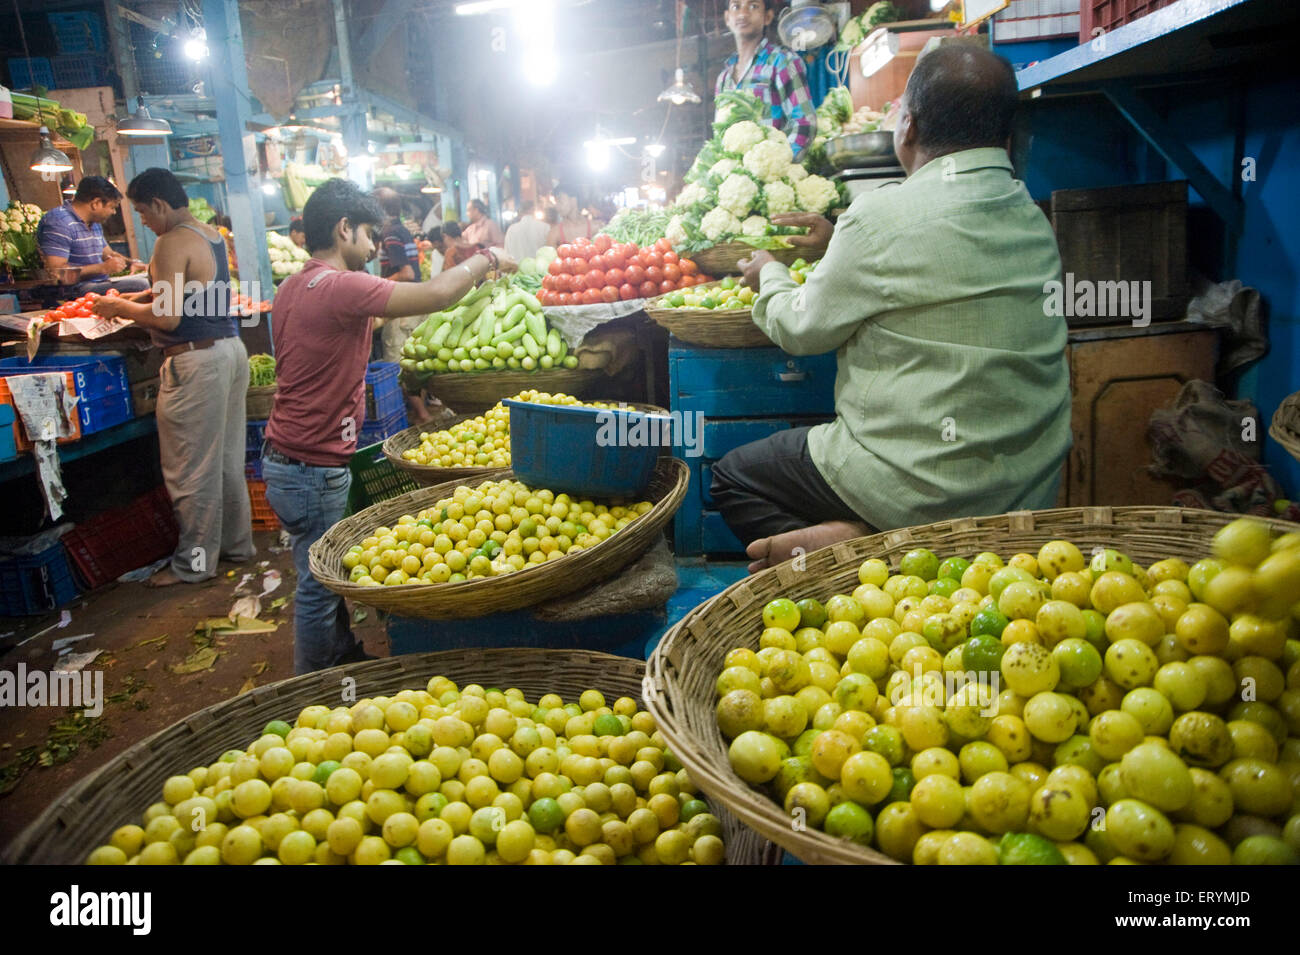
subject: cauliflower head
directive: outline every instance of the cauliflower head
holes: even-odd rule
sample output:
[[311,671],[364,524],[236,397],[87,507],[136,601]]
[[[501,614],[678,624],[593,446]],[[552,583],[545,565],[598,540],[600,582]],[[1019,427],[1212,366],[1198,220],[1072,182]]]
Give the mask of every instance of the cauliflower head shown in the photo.
[[703,200],[707,198],[707,192],[705,188],[698,183],[691,183],[683,188],[679,194],[675,204],[678,206],[687,206]]
[[759,188],[758,184],[748,176],[737,172],[730,175],[722,182],[718,189],[718,205],[735,217],[747,215],[751,210]]
[[786,181],[779,180],[767,184],[764,188],[764,196],[769,216],[798,211],[795,188]]
[[735,124],[725,131],[722,142],[725,151],[733,153],[743,153],[766,139],[763,128],[753,121],[746,120]]
[[723,237],[740,233],[742,226],[741,222],[735,215],[721,207],[712,210],[705,215],[701,223],[701,230],[707,239],[715,242]]
[[810,175],[796,183],[795,188],[798,204],[802,210],[820,215],[824,213],[838,198],[838,191],[835,185],[831,181],[820,176]]
[[765,182],[769,183],[783,178],[793,161],[793,152],[787,140],[782,136],[779,141],[770,139],[756,145],[744,155],[743,162],[746,169]]
[[665,236],[674,247],[680,246],[688,241],[688,237],[683,222],[683,217],[680,215],[675,215],[670,220],[665,231]]
[[746,236],[759,237],[767,234],[770,223],[765,217],[754,215],[746,218],[741,224],[741,233]]
[[740,162],[734,159],[728,158],[724,158],[715,163],[708,171],[708,176],[720,180],[724,179],[740,166]]
[[796,183],[805,179],[810,175],[807,168],[798,164],[792,164],[787,173],[786,178],[792,182]]

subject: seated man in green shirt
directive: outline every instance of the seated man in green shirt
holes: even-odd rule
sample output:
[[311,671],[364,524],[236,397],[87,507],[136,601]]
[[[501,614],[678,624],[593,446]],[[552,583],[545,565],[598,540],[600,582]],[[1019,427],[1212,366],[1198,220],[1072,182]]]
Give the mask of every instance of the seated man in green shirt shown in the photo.
[[1062,462],[1071,443],[1065,319],[1047,314],[1045,284],[1060,279],[1061,263],[1050,223],[1014,175],[1008,151],[1019,90],[1008,62],[977,46],[942,46],[919,59],[901,102],[894,146],[908,179],[858,196],[834,228],[820,216],[779,216],[774,221],[811,227],[803,245],[829,244],[825,257],[802,287],[765,251],[742,263],[746,282],[757,289],[753,320],[778,346],[797,356],[837,351],[836,420],[816,427],[788,430],[730,452],[713,469],[712,495],[727,523],[746,546],[752,571],[845,539],[881,530],[960,517],[1055,506]]

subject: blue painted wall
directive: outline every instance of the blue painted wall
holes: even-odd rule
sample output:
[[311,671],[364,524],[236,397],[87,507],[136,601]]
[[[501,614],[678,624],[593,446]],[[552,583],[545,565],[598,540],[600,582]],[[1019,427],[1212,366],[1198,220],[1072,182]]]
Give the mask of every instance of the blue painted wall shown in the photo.
[[[1243,136],[1243,156],[1256,158],[1255,182],[1241,182],[1245,225],[1234,255],[1222,225],[1193,191],[1189,213],[1189,266],[1218,281],[1236,278],[1260,291],[1268,318],[1270,352],[1234,380],[1220,383],[1255,402],[1261,414],[1264,460],[1293,497],[1300,493],[1300,464],[1266,435],[1268,422],[1282,399],[1300,387],[1300,185],[1300,77],[1251,80],[1240,100],[1226,82],[1143,91],[1192,151],[1227,186],[1242,174],[1234,162],[1236,136]],[[1026,104],[1024,122],[1030,138],[1027,155],[1018,158],[1019,171],[1035,198],[1047,200],[1054,189],[1087,188],[1184,178],[1149,146],[1100,95],[1035,100]],[[1013,47],[998,51],[1010,56]]]

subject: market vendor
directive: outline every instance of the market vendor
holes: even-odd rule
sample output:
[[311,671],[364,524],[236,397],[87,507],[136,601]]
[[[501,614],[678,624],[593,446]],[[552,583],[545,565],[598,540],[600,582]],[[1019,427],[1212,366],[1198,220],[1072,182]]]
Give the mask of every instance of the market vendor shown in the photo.
[[126,277],[110,283],[110,276],[125,271],[130,263],[104,241],[102,224],[118,212],[122,194],[110,180],[99,176],[87,176],[81,180],[72,199],[43,214],[37,229],[37,244],[47,269],[79,268],[78,281],[70,287],[71,297],[78,297],[90,291],[104,292],[111,284],[120,291],[142,291],[149,287],[148,279],[143,277]]
[[295,217],[291,219],[289,227],[289,239],[299,248],[305,248],[305,235],[301,217]]
[[167,169],[149,168],[132,180],[126,192],[142,222],[158,236],[149,267],[153,294],[100,298],[93,310],[104,317],[125,317],[148,329],[153,342],[163,353],[156,413],[162,472],[180,529],[179,540],[169,565],[147,581],[152,587],[201,582],[217,575],[219,558],[244,563],[257,553],[252,538],[250,503],[244,473],[246,430],[245,400],[249,379],[248,357],[229,304],[232,284],[224,239],[214,227],[198,222],[190,212],[188,195],[175,175]]
[[284,280],[277,294],[273,336],[277,367],[277,396],[267,428],[262,460],[268,502],[291,537],[297,580],[294,608],[294,667],[297,675],[365,658],[364,650],[353,634],[345,601],[313,579],[309,564],[309,548],[346,514],[351,478],[349,464],[365,419],[365,380],[373,316],[398,317],[436,312],[457,302],[495,266],[513,270],[514,264],[497,250],[475,255],[426,282],[394,282],[362,271],[375,249],[375,240],[386,216],[377,202],[348,180],[330,179],[314,191],[302,214],[310,259],[299,273]]
[[715,96],[725,91],[740,90],[754,93],[770,110],[770,125],[786,134],[796,159],[816,135],[817,118],[809,89],[805,64],[797,53],[773,43],[764,35],[776,16],[777,0],[729,0],[725,15],[725,21],[735,40],[737,52],[727,60],[715,83]]
[[773,221],[812,228],[797,244],[830,247],[803,287],[765,251],[742,263],[747,283],[758,289],[753,320],[779,347],[798,356],[837,351],[836,418],[830,424],[788,430],[729,452],[713,469],[712,495],[726,522],[747,547],[752,571],[863,533],[953,518],[1055,506],[1062,463],[1071,443],[1065,321],[1045,308],[1045,283],[1060,280],[1061,263],[1051,225],[1014,174],[1007,150],[1019,94],[1009,63],[981,48],[943,45],[919,60],[906,86],[893,143],[907,180],[860,195],[834,227],[817,215],[779,216]]
[[469,222],[463,231],[465,241],[484,248],[504,246],[504,235],[498,223],[490,217],[487,205],[481,199],[472,199],[469,204],[467,213]]
[[554,189],[555,210],[557,214],[557,221],[552,225],[547,237],[546,244],[553,247],[573,242],[579,238],[591,239],[604,228],[605,223],[588,215],[582,208],[578,188],[568,184],[559,184]]

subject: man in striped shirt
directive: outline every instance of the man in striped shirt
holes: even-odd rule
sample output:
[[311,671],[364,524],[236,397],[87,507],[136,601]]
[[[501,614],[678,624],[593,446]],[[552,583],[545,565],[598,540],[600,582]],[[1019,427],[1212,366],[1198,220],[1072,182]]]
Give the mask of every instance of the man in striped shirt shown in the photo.
[[[91,291],[104,291],[108,286],[110,276],[127,268],[127,260],[112,249],[104,240],[102,225],[118,211],[122,193],[107,179],[96,175],[82,178],[72,199],[45,213],[38,226],[37,243],[47,269],[78,267],[80,271],[76,291],[78,295]],[[138,289],[147,287],[147,281],[142,281]]]
[[715,95],[732,90],[742,90],[754,94],[770,109],[770,125],[786,134],[796,159],[810,143],[816,134],[816,116],[809,89],[805,64],[797,53],[772,43],[763,35],[775,18],[776,0],[729,0],[725,20],[735,39],[738,53],[728,59],[715,84]]

